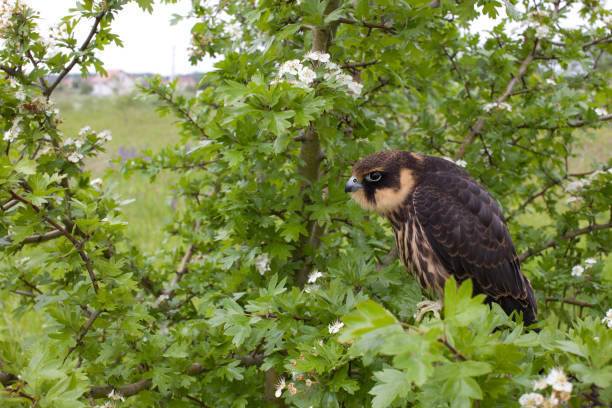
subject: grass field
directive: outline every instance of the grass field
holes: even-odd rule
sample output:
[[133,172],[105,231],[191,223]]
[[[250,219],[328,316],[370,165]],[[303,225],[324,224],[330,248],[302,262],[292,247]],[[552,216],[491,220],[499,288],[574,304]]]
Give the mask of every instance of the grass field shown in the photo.
[[159,117],[152,102],[143,100],[130,95],[102,98],[83,95],[76,92],[63,91],[56,94],[55,101],[65,122],[60,127],[66,137],[76,137],[82,127],[89,126],[96,131],[110,129],[113,138],[106,146],[106,152],[85,162],[85,167],[96,177],[103,177],[106,173],[105,184],[116,185],[116,191],[125,199],[134,198],[134,202],[124,207],[128,222],[127,233],[145,251],[155,250],[164,237],[162,228],[171,218],[171,187],[177,176],[170,174],[161,174],[153,184],[144,175],[134,175],[127,179],[117,173],[108,171],[111,167],[118,168],[120,164],[111,162],[123,157],[129,159],[143,149],[157,151],[166,146],[178,143],[180,139],[172,117]]

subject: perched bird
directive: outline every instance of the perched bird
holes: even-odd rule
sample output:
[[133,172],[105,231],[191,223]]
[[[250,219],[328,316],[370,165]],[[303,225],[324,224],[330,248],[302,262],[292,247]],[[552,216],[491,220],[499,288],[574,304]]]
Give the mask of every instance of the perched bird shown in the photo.
[[508,315],[513,311],[521,312],[527,326],[536,321],[537,307],[534,292],[527,277],[522,273],[519,260],[502,213],[495,201],[483,187],[461,168],[449,160],[398,150],[377,152],[363,158],[354,165],[351,176],[344,189],[363,208],[384,215],[391,222],[399,255],[402,261],[416,278],[423,289],[434,292],[442,298],[445,281],[452,275],[459,283],[469,278],[473,281],[474,294],[484,293],[488,302],[497,302]]

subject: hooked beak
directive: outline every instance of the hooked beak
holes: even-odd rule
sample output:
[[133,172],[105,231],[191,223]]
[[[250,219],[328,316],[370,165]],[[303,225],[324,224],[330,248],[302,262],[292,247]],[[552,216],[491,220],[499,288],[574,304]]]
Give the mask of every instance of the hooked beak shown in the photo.
[[357,178],[353,176],[351,177],[350,177],[345,186],[345,192],[348,193],[352,193],[362,188],[364,186],[363,185],[359,183]]

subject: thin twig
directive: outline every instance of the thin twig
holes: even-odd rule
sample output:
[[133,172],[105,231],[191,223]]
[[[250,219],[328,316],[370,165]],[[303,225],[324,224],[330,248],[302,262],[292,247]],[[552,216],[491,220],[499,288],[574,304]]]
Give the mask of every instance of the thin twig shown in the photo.
[[547,302],[559,302],[578,306],[583,307],[587,307],[592,308],[597,307],[597,305],[586,302],[581,301],[571,298],[560,298],[549,296],[545,298],[546,303]]
[[377,64],[379,61],[377,60],[373,60],[375,61],[364,62],[346,63],[340,66],[342,68],[346,68],[348,69],[360,67],[365,67]]
[[439,342],[443,344],[455,355],[455,359],[458,358],[462,360],[462,361],[466,361],[468,359],[456,349],[445,339],[440,338],[438,341]]
[[[511,94],[515,86],[525,73],[530,63],[534,60],[535,54],[540,47],[540,42],[536,39],[533,49],[521,64],[515,76],[508,83],[505,91],[496,101],[497,104],[504,102]],[[473,142],[476,136],[482,132],[485,124],[485,120],[484,116],[480,116],[467,134],[455,156],[455,159],[461,159],[466,154],[468,146]]]
[[367,28],[372,28],[381,29],[386,32],[392,33],[396,32],[394,28],[390,25],[379,23],[368,22],[364,21],[360,21],[354,18],[341,18],[335,21],[345,24],[360,25]]
[[99,13],[96,17],[91,29],[87,37],[72,60],[62,71],[52,84],[45,90],[43,94],[47,97],[49,97],[55,89],[78,62],[80,58],[82,53],[87,49],[98,29],[98,27],[101,21],[108,12],[108,10],[104,10]]
[[593,224],[587,227],[582,228],[570,231],[554,239],[548,241],[541,246],[535,249],[529,248],[519,256],[519,261],[523,262],[524,260],[545,250],[558,244],[560,241],[574,238],[592,232],[609,228],[612,228],[612,221],[604,224]]
[[79,335],[76,340],[76,345],[69,347],[68,352],[63,361],[64,364],[66,360],[70,355],[82,342],[85,336],[95,321],[98,317],[104,310],[97,310],[91,314],[88,320],[83,327]]
[[42,212],[40,208],[31,202],[20,196],[10,189],[9,192],[14,199],[32,207],[36,212],[40,213],[43,219],[62,233],[66,238],[70,240],[77,250],[80,256],[85,263],[86,268],[88,272],[95,292],[98,293],[98,287],[95,275],[92,267],[90,258],[85,253],[83,249],[83,242],[79,242],[76,238],[62,226]]
[[[170,284],[168,288],[163,291],[163,295],[166,295],[169,299],[174,295],[175,287],[179,282],[183,276],[188,270],[187,266],[192,257],[194,253],[195,246],[192,242],[188,247]],[[199,219],[195,224],[194,228],[194,232],[198,230],[201,223]]]

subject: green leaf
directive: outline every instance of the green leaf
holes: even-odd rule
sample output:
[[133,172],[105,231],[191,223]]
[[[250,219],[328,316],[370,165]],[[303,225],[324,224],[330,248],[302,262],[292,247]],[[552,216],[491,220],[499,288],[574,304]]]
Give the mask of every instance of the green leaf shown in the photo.
[[407,382],[406,374],[402,371],[394,369],[385,369],[374,374],[374,375],[378,383],[368,392],[374,396],[372,403],[372,408],[381,408],[390,406],[397,397],[405,397],[410,390],[411,389],[409,380]]

